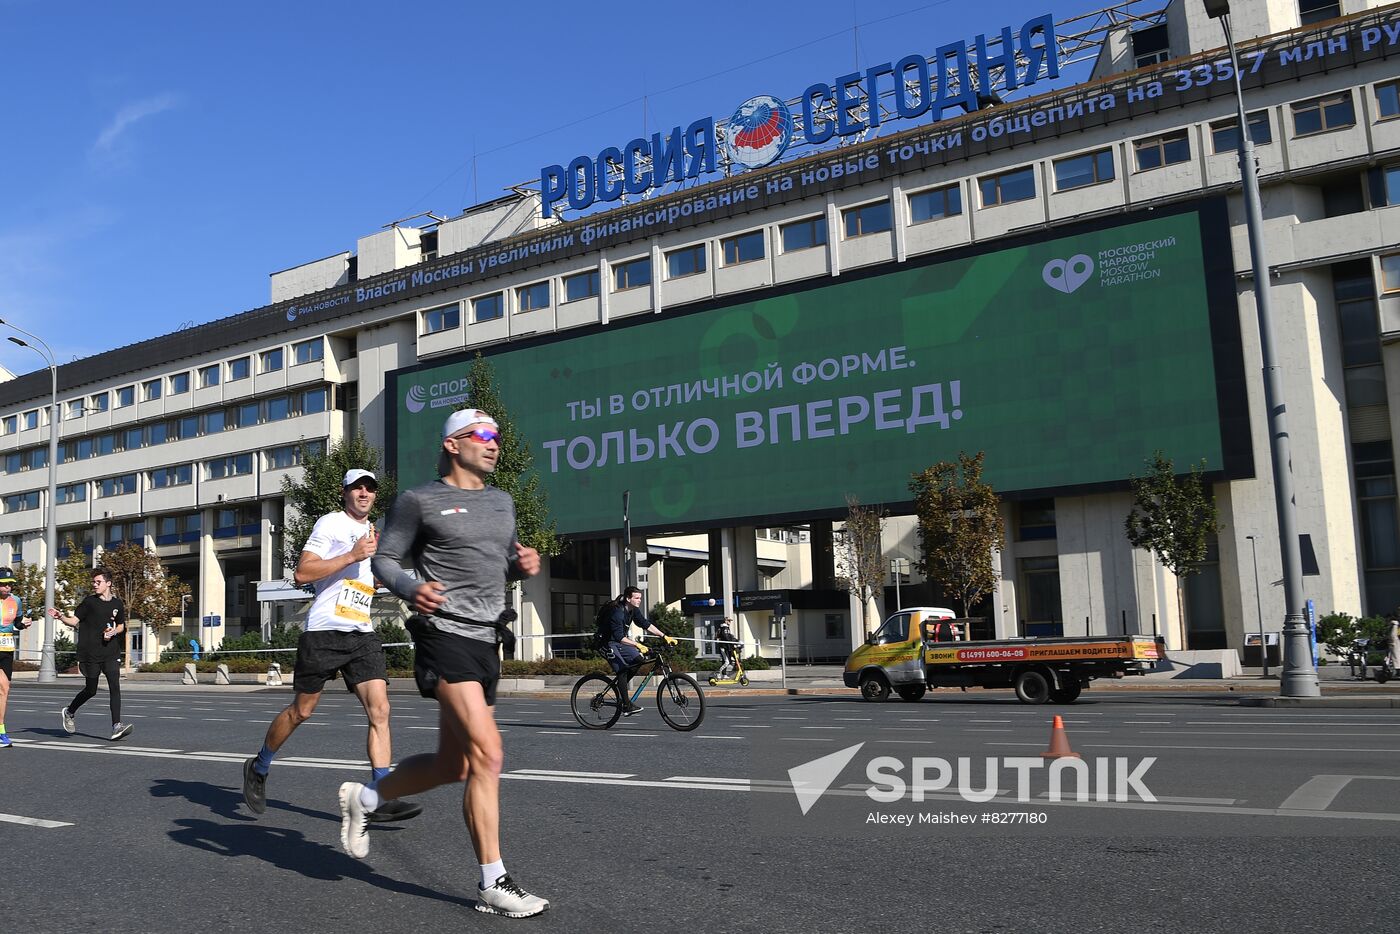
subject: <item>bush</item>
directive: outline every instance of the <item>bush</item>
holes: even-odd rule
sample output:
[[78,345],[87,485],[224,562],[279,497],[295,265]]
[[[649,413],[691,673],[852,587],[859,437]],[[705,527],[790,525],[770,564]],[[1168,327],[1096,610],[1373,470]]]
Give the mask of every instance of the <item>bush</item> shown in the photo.
[[[191,638],[181,631],[172,638],[170,646],[161,653],[158,663],[183,661],[193,650],[193,644]],[[148,670],[144,666],[139,670]]]
[[[385,649],[387,667],[391,669],[409,670],[413,669],[413,649],[407,645]],[[406,643],[411,641],[408,632],[394,621],[386,621],[379,624],[375,630],[382,643]]]
[[76,647],[75,643],[68,635],[61,633],[55,633],[54,641],[55,659],[55,670],[61,672],[66,671],[76,666],[77,662]]
[[757,671],[760,670],[767,670],[771,668],[770,663],[764,658],[758,655],[754,655],[743,660],[743,665],[745,669]]
[[[225,662],[234,657],[240,657],[259,658],[255,655],[239,654],[264,650],[271,647],[263,639],[259,631],[251,631],[234,638],[225,638],[216,652],[212,652],[207,656],[210,660],[218,662]],[[264,654],[263,660],[271,661]]]
[[673,668],[678,671],[703,670],[698,668],[696,659],[697,649],[694,639],[694,627],[690,620],[678,611],[658,602],[652,608],[650,622],[667,635],[677,638],[679,642],[667,650],[668,658]]
[[1367,664],[1378,664],[1388,650],[1389,620],[1375,616],[1357,619],[1344,613],[1334,613],[1320,618],[1317,625],[1317,642],[1325,645],[1336,656],[1346,658],[1352,650],[1354,639],[1368,639]]
[[548,675],[574,675],[579,676],[597,672],[611,675],[611,670],[607,664],[600,659],[575,659],[556,658],[537,661],[506,660],[502,662],[502,676],[511,678]]

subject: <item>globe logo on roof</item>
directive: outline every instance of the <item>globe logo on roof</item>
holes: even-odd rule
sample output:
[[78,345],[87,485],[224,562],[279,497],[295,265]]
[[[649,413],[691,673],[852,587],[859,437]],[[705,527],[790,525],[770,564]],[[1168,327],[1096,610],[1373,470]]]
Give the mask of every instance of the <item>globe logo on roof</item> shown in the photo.
[[745,101],[728,120],[728,149],[734,161],[748,168],[758,168],[771,164],[783,154],[792,142],[794,125],[791,113],[784,102],[770,95],[759,95]]

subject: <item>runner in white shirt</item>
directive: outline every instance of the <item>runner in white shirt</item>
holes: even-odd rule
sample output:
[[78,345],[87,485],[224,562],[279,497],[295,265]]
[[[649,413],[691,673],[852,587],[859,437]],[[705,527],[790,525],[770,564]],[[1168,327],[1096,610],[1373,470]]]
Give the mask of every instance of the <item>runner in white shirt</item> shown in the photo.
[[[316,595],[307,617],[306,630],[298,641],[294,680],[295,699],[271,722],[261,752],[244,763],[243,797],[249,809],[258,815],[266,811],[265,781],[274,756],[296,728],[313,714],[326,682],[340,673],[363,705],[369,722],[367,747],[374,785],[388,773],[391,760],[390,717],[384,648],[370,621],[370,603],[376,588],[369,560],[377,548],[377,532],[368,519],[377,494],[377,478],[369,470],[352,469],[343,476],[344,509],[318,519],[304,547],[294,576],[297,584],[314,584]],[[404,820],[421,813],[421,805],[386,799],[368,818],[376,822]]]

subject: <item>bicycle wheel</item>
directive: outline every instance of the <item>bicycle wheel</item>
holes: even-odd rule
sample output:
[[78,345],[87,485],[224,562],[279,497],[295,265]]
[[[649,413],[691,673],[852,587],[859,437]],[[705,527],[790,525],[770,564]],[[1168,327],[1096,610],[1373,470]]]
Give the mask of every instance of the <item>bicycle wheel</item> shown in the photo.
[[688,675],[673,672],[659,686],[657,694],[657,708],[665,722],[674,729],[680,731],[692,731],[700,726],[705,712],[705,701],[703,692],[697,682]]
[[571,708],[575,717],[584,728],[598,730],[610,728],[620,717],[622,708],[618,700],[617,690],[613,681],[601,675],[584,676],[575,685],[571,694]]

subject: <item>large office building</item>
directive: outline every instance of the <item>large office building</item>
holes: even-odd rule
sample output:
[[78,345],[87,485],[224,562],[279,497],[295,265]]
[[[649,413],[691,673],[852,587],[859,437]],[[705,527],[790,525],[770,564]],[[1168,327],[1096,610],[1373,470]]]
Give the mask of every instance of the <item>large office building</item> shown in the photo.
[[[515,421],[529,442],[569,548],[523,588],[522,624],[530,655],[548,651],[546,637],[587,629],[595,604],[619,586],[621,490],[629,490],[651,598],[679,606],[698,623],[737,609],[750,649],[776,655],[775,602],[794,605],[793,652],[808,658],[840,657],[862,633],[830,559],[848,497],[891,506],[883,545],[889,559],[918,557],[907,506],[911,471],[985,450],[987,477],[1004,499],[999,584],[977,611],[997,636],[1161,631],[1173,649],[1239,649],[1249,631],[1278,628],[1285,614],[1254,296],[1240,190],[1235,90],[1220,25],[1197,0],[1118,5],[1096,20],[1092,77],[1048,94],[1034,83],[1079,45],[1036,20],[964,55],[915,47],[910,58],[812,85],[801,98],[754,97],[726,123],[702,120],[541,171],[540,184],[445,219],[427,216],[360,238],[355,249],[273,273],[268,306],[59,366],[56,423],[45,370],[0,382],[0,560],[43,563],[46,510],[54,510],[62,551],[143,542],[193,588],[185,619],[147,628],[142,655],[209,618],[212,641],[266,625],[280,612],[260,601],[282,578],[283,477],[296,477],[303,444],[324,445],[357,430],[385,449],[403,484],[428,479],[435,426],[462,398],[462,377],[478,349],[494,362]],[[1395,479],[1400,383],[1400,5],[1352,0],[1262,0],[1234,5],[1243,92],[1262,185],[1265,245],[1309,599],[1318,612],[1380,613],[1400,605],[1400,528]],[[1129,481],[1159,449],[1181,469],[1202,463],[1222,518],[1205,566],[1184,585],[1124,537]],[[938,596],[917,574],[901,577],[904,600]],[[49,433],[59,432],[58,464],[47,463]],[[57,498],[47,503],[48,470],[57,469]]]

